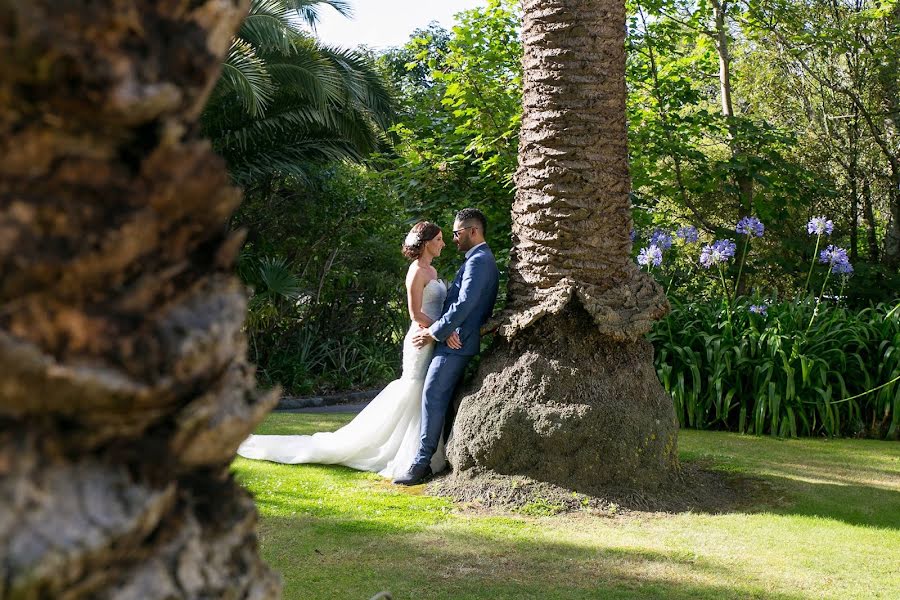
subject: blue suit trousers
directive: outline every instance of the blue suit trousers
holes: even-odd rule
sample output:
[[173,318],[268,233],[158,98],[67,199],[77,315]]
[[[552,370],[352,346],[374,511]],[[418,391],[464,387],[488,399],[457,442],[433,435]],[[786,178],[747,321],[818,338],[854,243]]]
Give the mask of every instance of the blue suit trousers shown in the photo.
[[448,407],[453,398],[454,392],[462,376],[471,356],[451,354],[437,354],[432,357],[426,376],[423,393],[420,446],[412,465],[429,464],[433,455],[437,449],[443,429]]

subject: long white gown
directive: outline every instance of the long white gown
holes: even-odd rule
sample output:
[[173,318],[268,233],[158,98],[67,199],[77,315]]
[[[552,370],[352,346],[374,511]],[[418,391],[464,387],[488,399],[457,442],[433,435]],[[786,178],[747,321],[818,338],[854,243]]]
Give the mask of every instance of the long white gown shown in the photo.
[[[434,343],[419,350],[412,345],[412,337],[419,327],[413,321],[404,339],[402,371],[401,378],[391,382],[348,424],[334,432],[322,432],[311,435],[252,435],[238,448],[238,454],[246,458],[293,464],[304,463],[339,464],[362,470],[376,472],[385,477],[395,478],[407,472],[418,450],[420,438],[421,402],[425,376],[434,350]],[[426,284],[423,293],[423,312],[435,320],[440,316],[447,291],[446,286],[441,280],[435,279]],[[431,466],[434,473],[441,471],[446,463],[442,440],[432,459]]]

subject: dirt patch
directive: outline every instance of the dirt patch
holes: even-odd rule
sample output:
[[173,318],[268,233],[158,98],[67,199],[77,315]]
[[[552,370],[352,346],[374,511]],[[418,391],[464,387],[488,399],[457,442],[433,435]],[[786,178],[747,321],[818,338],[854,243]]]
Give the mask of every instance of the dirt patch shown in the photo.
[[573,512],[585,512],[605,516],[617,516],[637,512],[659,512],[670,513],[693,512],[715,514],[739,511],[755,511],[777,506],[783,496],[770,481],[762,479],[713,469],[700,461],[683,464],[678,476],[668,486],[649,492],[611,488],[602,494],[579,492],[523,476],[502,475],[491,472],[477,473],[470,470],[459,474],[448,472],[434,479],[427,487],[427,493],[447,497],[469,505],[470,510],[507,511],[542,516]]

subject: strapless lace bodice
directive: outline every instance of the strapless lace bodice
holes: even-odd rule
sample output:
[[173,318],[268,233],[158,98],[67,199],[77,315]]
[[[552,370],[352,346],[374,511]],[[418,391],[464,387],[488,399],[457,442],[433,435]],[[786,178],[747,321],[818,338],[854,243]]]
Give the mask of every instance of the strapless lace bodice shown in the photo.
[[[419,328],[418,323],[412,322],[404,340],[402,378],[419,379],[424,379],[434,348],[434,344],[430,344],[419,350],[412,345],[412,336]],[[423,293],[423,302],[422,311],[431,318],[435,320],[441,316],[444,302],[447,292],[446,286],[442,280],[436,279],[426,284]]]
[[435,320],[442,315],[443,303],[447,293],[446,285],[439,279],[433,279],[425,287],[423,293],[423,312],[431,318]]

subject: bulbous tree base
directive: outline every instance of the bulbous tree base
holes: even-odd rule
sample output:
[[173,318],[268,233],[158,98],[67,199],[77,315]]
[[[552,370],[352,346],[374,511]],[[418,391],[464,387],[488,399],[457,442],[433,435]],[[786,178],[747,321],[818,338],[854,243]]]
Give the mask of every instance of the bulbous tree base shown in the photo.
[[653,364],[653,347],[645,340],[618,343],[599,333],[590,315],[575,300],[559,313],[546,316],[510,340],[499,340],[483,360],[476,378],[463,394],[447,453],[456,478],[462,481],[474,474],[489,472],[507,475],[520,475],[582,493],[605,496],[610,490],[637,490],[651,492],[673,481],[679,470],[677,458],[677,423],[672,403],[660,385]]

